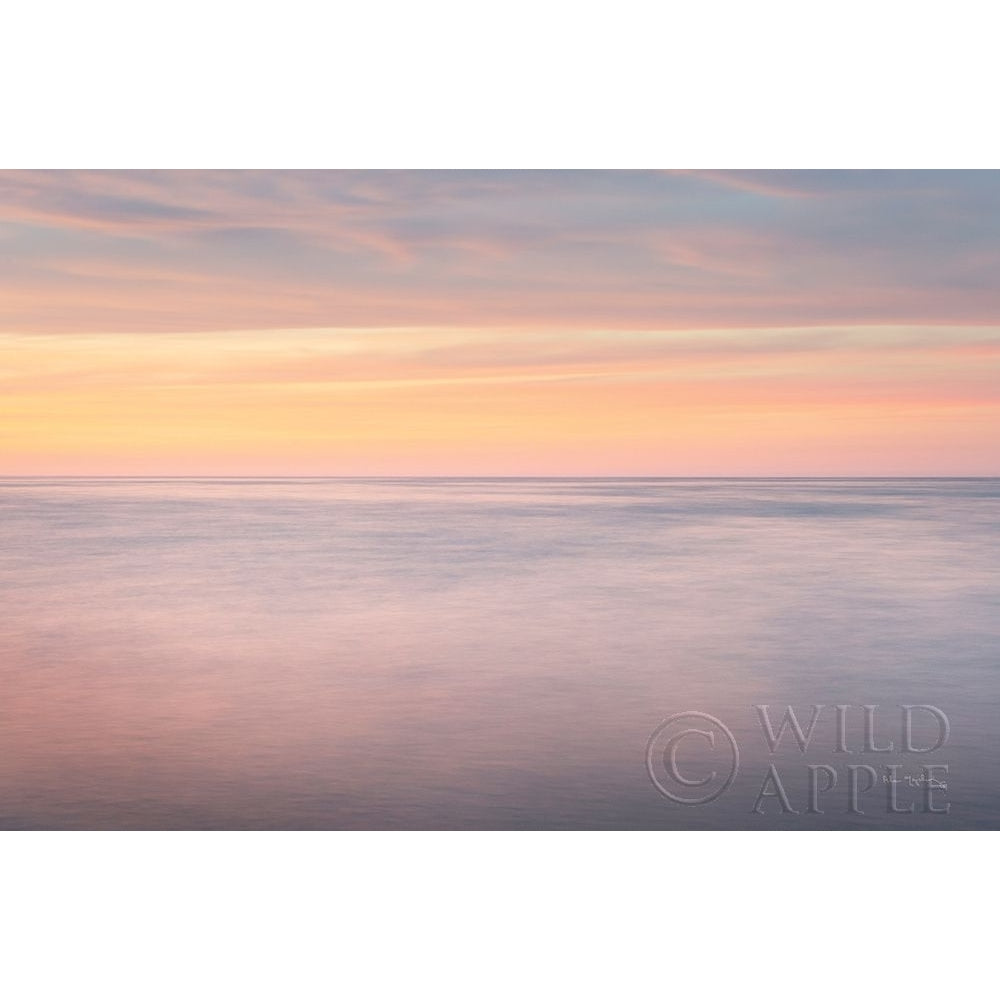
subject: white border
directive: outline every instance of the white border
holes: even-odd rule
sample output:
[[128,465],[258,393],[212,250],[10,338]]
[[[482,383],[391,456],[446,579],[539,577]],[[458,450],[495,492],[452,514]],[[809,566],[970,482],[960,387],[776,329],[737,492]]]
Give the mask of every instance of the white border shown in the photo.
[[993,923],[985,909],[998,887],[990,836],[978,834],[605,834],[84,834],[5,835],[4,979],[17,997],[99,996],[105,998],[367,997],[500,998],[523,997],[752,996],[871,997],[883,989],[905,998],[980,994],[992,964]]
[[513,0],[500,4],[456,0],[262,3],[251,0],[185,0],[141,6],[130,0],[9,4],[4,13],[0,89],[4,96],[0,167],[721,167],[995,167],[995,33],[987,4],[955,0],[946,7],[923,0],[843,0],[834,5],[785,0],[623,1],[613,5],[576,0]]

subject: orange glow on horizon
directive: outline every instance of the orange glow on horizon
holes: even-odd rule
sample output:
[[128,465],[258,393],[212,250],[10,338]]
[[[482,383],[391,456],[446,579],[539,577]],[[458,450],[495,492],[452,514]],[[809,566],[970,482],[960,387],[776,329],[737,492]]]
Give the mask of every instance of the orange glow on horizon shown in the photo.
[[992,328],[958,328],[942,338],[934,328],[854,328],[632,332],[442,328],[411,329],[289,330],[192,334],[0,334],[0,475],[996,475],[1000,470],[995,430],[1000,416],[999,346]]

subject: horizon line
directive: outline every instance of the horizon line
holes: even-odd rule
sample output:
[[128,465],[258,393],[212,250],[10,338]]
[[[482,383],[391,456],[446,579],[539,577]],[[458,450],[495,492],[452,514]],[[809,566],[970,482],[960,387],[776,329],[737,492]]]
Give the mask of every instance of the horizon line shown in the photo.
[[790,474],[774,475],[611,475],[591,474],[569,475],[425,475],[406,474],[344,475],[243,474],[237,475],[194,474],[36,474],[14,475],[0,474],[0,481],[41,479],[82,480],[220,480],[233,481],[256,480],[313,480],[317,481],[340,480],[511,480],[516,481],[595,480],[690,481],[712,480],[781,481],[810,480],[814,481],[853,480],[886,481],[938,480],[955,481],[1000,479],[1000,474],[952,475],[794,475]]

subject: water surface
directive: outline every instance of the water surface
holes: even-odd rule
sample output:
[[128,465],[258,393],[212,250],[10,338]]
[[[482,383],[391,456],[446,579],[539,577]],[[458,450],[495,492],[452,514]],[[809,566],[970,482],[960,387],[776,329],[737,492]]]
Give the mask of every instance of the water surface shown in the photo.
[[[0,828],[585,828],[1000,828],[1000,759],[996,738],[1000,683],[1000,480],[316,479],[0,479]],[[738,775],[724,794],[702,806],[681,806],[658,793],[647,772],[647,739],[663,718],[691,709],[711,714],[727,724],[742,751]],[[785,739],[770,756],[753,705],[766,703],[777,720],[788,704],[807,722],[813,704],[878,705],[878,746],[900,738],[899,705],[932,704],[946,713],[951,729],[946,746],[925,756],[864,753],[861,707],[848,713],[851,755],[834,754],[833,708],[823,710],[806,754]],[[866,794],[861,815],[847,813],[848,763],[897,764],[904,778],[928,762],[948,764],[946,814],[889,814],[881,790]],[[820,815],[805,814],[807,763],[829,763],[839,775]],[[779,767],[794,815],[768,797],[762,815],[750,812],[770,763]],[[707,741],[687,740],[678,760],[686,775],[708,774],[716,759]],[[916,745],[931,745],[923,718],[915,728]]]

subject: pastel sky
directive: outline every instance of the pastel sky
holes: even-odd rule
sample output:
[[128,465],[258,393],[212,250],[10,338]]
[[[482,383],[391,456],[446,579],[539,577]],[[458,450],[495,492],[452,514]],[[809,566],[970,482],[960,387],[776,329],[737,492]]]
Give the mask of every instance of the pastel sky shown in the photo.
[[1000,475],[1000,172],[320,171],[15,171],[0,173],[0,474],[387,475]]

